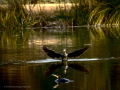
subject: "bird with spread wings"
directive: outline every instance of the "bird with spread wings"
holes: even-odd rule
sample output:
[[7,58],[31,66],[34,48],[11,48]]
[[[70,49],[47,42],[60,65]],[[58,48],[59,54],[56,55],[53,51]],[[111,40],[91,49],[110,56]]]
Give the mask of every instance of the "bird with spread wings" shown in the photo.
[[88,48],[88,46],[86,47],[75,51],[67,54],[65,49],[63,49],[63,54],[56,53],[55,51],[51,50],[50,50],[45,46],[43,46],[44,53],[45,52],[46,52],[48,56],[54,59],[55,58],[60,58],[61,56],[63,62],[63,60],[64,60],[68,61],[67,60],[69,56],[70,58],[72,57],[76,58],[75,57],[79,56],[85,52]]

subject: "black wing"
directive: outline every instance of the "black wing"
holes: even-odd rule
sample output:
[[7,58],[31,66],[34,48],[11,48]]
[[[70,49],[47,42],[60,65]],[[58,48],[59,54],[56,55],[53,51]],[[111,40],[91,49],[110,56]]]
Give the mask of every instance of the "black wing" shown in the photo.
[[85,48],[77,50],[73,52],[68,54],[68,57],[74,57],[74,58],[81,55],[82,54],[89,48],[87,47],[85,47]]
[[44,53],[45,52],[46,52],[48,56],[54,59],[55,58],[57,58],[61,57],[61,54],[55,52],[46,48],[46,46],[43,46]]

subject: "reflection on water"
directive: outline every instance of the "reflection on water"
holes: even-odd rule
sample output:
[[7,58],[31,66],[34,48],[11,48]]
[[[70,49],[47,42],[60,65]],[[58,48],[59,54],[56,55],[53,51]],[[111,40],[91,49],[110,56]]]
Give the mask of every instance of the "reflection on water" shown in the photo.
[[52,64],[48,67],[48,69],[45,73],[45,77],[49,77],[47,76],[49,75],[55,71],[56,70],[62,67],[64,70],[63,70],[65,75],[66,74],[67,74],[68,67],[69,69],[70,67],[80,71],[88,73],[88,71],[89,70],[85,69],[86,68],[81,65],[77,63],[70,63],[69,65],[67,61],[63,61],[62,63],[58,63]]
[[[42,90],[51,90],[54,88],[52,87],[56,85],[55,79],[56,78],[51,75],[54,74],[60,75],[64,78],[67,78],[74,81],[75,82],[64,84],[58,85],[56,86],[58,90],[113,90],[119,90],[120,88],[119,83],[120,85],[120,53],[119,55],[120,49],[120,31],[118,27],[115,27],[111,28],[78,28],[66,30],[47,30],[43,29],[35,30],[11,31],[0,31],[0,88],[3,89],[7,89],[11,90],[13,89],[18,90],[16,89],[23,90],[33,90],[37,89]],[[62,63],[60,59],[51,59],[44,53],[42,49],[43,45],[47,45],[50,49],[54,50],[58,53],[62,53],[63,48],[66,48],[68,53],[84,47],[85,45],[89,45],[89,49],[82,56],[75,58],[70,58],[69,57],[68,62],[64,62]]]
[[59,75],[51,74],[56,77],[58,78],[54,81],[57,83],[59,83],[52,88],[56,88],[62,84],[73,82],[75,81],[71,80],[70,80],[66,78],[61,78],[61,76]]
[[[14,65],[19,64],[17,65],[22,64],[37,64],[48,63],[57,62],[61,62],[61,60],[55,59],[45,59],[43,60],[36,60],[32,61],[34,60],[28,61],[24,60],[12,61],[4,61],[0,63],[0,66],[7,65]],[[120,57],[114,58],[116,57],[111,57],[109,58],[89,58],[75,59],[68,59],[69,62],[76,61],[93,61],[96,60],[94,61],[99,60],[119,60],[120,58]]]
[[90,29],[90,31],[92,39],[96,39],[101,38],[101,39],[110,38],[119,38],[120,36],[120,31],[119,27],[110,27],[112,28],[108,27],[96,27],[92,28],[88,28]]

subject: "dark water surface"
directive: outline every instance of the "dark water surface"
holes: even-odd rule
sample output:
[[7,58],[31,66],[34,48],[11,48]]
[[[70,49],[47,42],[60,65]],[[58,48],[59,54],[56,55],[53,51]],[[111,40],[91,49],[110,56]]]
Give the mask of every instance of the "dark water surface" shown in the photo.
[[[52,89],[59,90],[119,90],[120,88],[120,29],[116,27],[117,28],[79,28],[60,30],[62,29],[51,29],[47,30],[43,29],[32,30],[14,31],[7,31],[9,30],[4,31],[0,31],[0,90],[6,89],[11,90],[54,90]],[[54,50],[60,54],[65,47],[68,53],[76,50],[77,49],[84,48],[85,46],[89,46],[89,48],[82,56],[75,58],[71,58],[66,62],[61,63],[60,59],[55,59],[55,60],[50,58],[44,53],[42,49],[43,45],[45,45],[50,49]],[[68,83],[62,84],[57,84],[55,81],[56,79],[57,78],[51,75],[54,74],[61,75],[61,77],[69,79],[73,81]]]

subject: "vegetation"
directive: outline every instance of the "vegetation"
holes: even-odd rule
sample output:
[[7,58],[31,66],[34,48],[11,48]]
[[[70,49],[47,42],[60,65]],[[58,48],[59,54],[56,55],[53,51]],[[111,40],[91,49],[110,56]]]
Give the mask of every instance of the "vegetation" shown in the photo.
[[119,0],[115,0],[113,3],[113,1],[109,2],[110,1],[106,2],[103,2],[101,3],[91,12],[89,20],[90,22],[90,24],[99,25],[119,25],[120,21],[120,14],[119,16],[120,12],[120,1]]
[[[113,0],[115,1],[109,0],[88,0],[90,1],[82,0],[58,0],[56,1],[52,0],[48,0],[50,2],[48,3],[59,3],[64,2],[64,9],[61,7],[55,9],[57,10],[53,13],[51,14],[47,14],[50,12],[43,12],[43,9],[42,11],[40,6],[38,12],[36,13],[31,9],[38,3],[45,3],[47,0],[40,0],[42,1],[36,0],[5,0],[0,6],[0,29],[7,29],[11,30],[16,29],[21,29],[29,27],[43,27],[49,24],[49,22],[54,22],[58,25],[55,26],[59,26],[60,24],[60,22],[56,22],[60,20],[62,21],[62,25],[76,26],[87,25],[87,24],[92,25],[105,25],[103,26],[110,25],[119,25],[120,21],[120,14],[119,16],[120,10],[120,1],[118,0]],[[68,6],[65,4],[69,2],[72,5],[70,9],[67,9]],[[29,6],[29,11],[26,6],[26,5],[30,5],[30,3],[34,6],[30,7]]]
[[75,26],[86,25],[87,23],[87,22],[89,15],[89,11],[88,7],[89,9],[89,4],[87,3],[83,3],[79,1],[81,0],[76,0],[76,2],[73,2],[71,9],[69,11],[65,10],[60,10],[60,12],[58,14],[57,16],[56,14],[57,18],[65,19],[64,20],[68,21],[68,22],[70,26],[73,22],[73,26]]
[[[5,28],[9,29],[8,28],[12,30],[13,29],[18,28],[22,28],[23,26],[21,25],[27,25],[25,24],[29,25],[27,24],[29,19],[29,18],[25,10],[22,5],[22,2],[17,0],[13,0],[13,1],[6,0],[8,4],[7,6],[6,4],[6,8],[3,12],[2,8],[0,11],[0,28],[2,28],[7,29]],[[23,21],[25,18],[26,22],[24,23]]]

